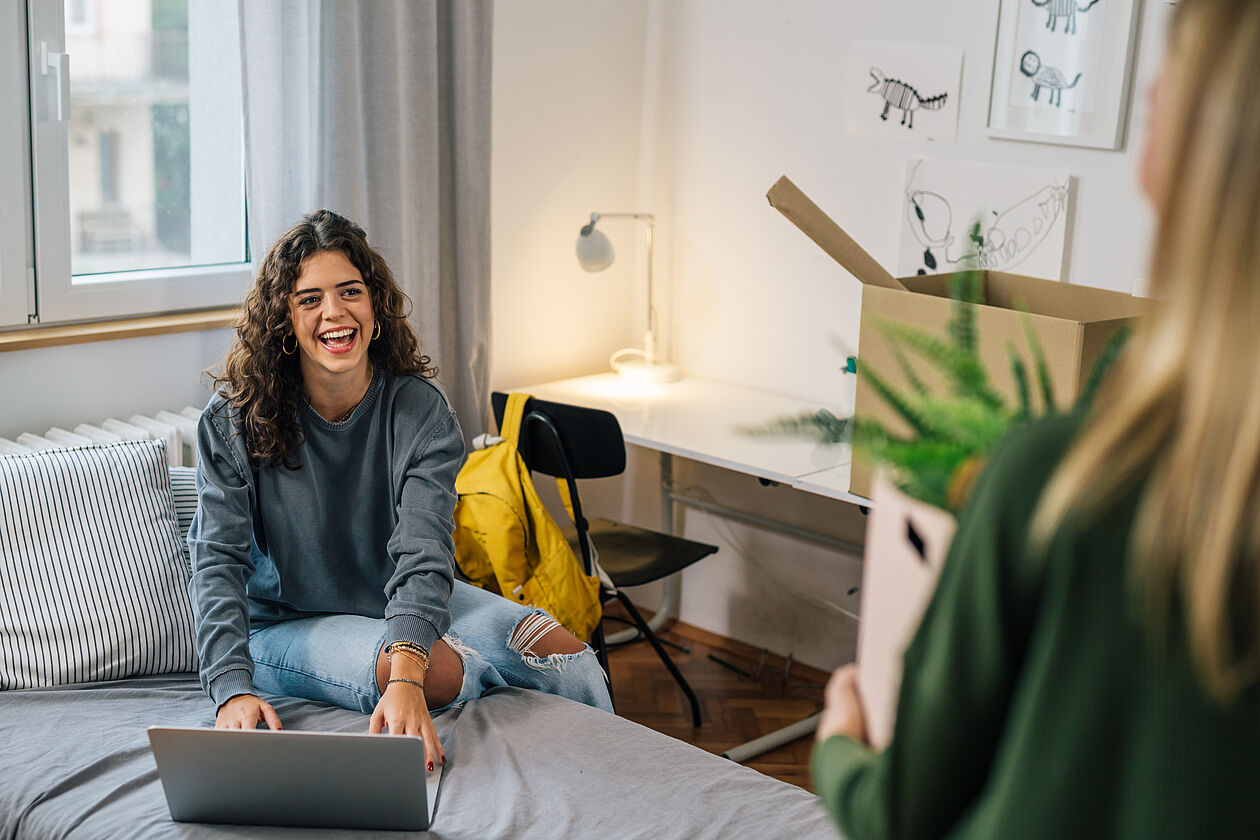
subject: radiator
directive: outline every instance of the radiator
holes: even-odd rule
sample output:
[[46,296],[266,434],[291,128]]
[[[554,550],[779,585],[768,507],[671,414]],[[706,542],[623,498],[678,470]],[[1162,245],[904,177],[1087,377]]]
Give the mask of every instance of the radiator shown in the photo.
[[202,411],[192,407],[186,407],[178,412],[160,411],[151,416],[134,414],[125,421],[114,418],[108,418],[97,423],[82,423],[69,430],[54,426],[41,434],[28,432],[18,435],[14,441],[0,437],[0,455],[24,453],[37,450],[62,448],[133,440],[156,439],[165,441],[168,464],[172,466],[196,466],[196,427]]

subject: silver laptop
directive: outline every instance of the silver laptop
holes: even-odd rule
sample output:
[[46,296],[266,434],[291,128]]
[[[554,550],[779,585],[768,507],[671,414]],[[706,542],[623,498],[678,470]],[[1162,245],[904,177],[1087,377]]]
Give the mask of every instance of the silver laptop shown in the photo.
[[257,730],[225,730],[152,726],[147,731],[173,821],[283,826],[409,830],[427,830],[435,806],[442,770],[440,763],[432,774],[425,771],[424,741],[418,736]]

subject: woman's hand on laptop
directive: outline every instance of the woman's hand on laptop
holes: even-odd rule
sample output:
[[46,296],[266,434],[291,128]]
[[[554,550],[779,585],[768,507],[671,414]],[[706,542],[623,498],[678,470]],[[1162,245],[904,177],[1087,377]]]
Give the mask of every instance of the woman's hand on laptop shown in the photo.
[[419,735],[425,741],[426,767],[430,772],[435,768],[435,760],[445,763],[446,759],[429,712],[423,688],[414,682],[391,682],[386,688],[371,717],[369,732],[375,734],[387,727],[391,734]]
[[260,722],[265,722],[270,729],[279,730],[283,728],[279,718],[273,707],[253,694],[240,694],[231,698],[220,707],[216,715],[215,729],[255,729]]
[[[436,705],[444,705],[454,698],[449,686],[443,687],[442,674],[450,678],[457,670],[462,679],[462,666],[456,654],[443,642],[439,641],[431,651],[433,659],[425,653],[416,654],[405,650],[390,656],[386,647],[378,654],[377,677],[382,694],[371,717],[369,733],[376,734],[387,728],[391,734],[419,735],[424,741],[427,771],[433,772],[436,760],[445,763],[446,759],[429,712],[428,690],[436,690]],[[429,681],[431,660],[439,677],[436,685]]]

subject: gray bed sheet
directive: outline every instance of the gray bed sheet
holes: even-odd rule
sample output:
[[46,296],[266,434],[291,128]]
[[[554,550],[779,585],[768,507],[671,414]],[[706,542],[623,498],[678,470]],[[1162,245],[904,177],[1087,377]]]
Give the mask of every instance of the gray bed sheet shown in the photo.
[[[431,829],[423,833],[296,829],[177,823],[170,819],[145,730],[148,725],[212,726],[214,712],[191,673],[42,689],[0,692],[0,840],[57,840],[61,838],[288,838],[300,837],[393,838],[404,836],[477,840],[501,838],[838,838],[817,798],[804,791],[634,723],[564,699],[516,689],[503,689],[434,718],[448,758]],[[298,699],[270,697],[287,728],[322,731],[366,731],[369,718],[358,713]],[[423,780],[417,780],[417,795],[423,795]]]

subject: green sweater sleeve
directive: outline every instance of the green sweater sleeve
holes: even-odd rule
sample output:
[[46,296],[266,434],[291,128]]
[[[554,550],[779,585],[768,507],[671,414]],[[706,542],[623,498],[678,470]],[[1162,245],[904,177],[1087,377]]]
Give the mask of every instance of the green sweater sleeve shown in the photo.
[[812,753],[811,770],[819,794],[832,819],[844,828],[847,837],[852,839],[872,837],[892,837],[887,820],[888,814],[886,809],[875,807],[862,807],[882,784],[877,780],[880,769],[876,764],[879,756],[869,748],[846,736],[836,735],[815,746]]
[[878,754],[846,737],[834,737],[815,747],[813,770],[818,794],[850,840],[869,838],[941,838],[955,826],[982,789],[1004,722],[1031,609],[1027,604],[1030,582],[1016,580],[1011,559],[1023,551],[1023,525],[1030,502],[1017,489],[1037,484],[1025,457],[1004,457],[1006,446],[1000,447],[962,514],[936,590],[906,654],[893,737],[886,750]]

